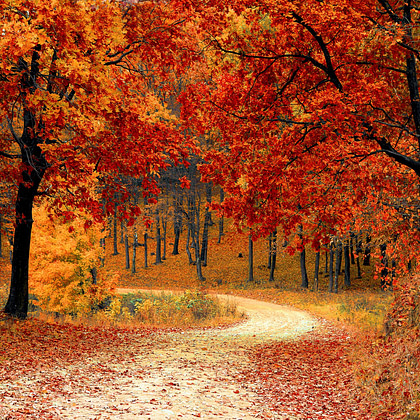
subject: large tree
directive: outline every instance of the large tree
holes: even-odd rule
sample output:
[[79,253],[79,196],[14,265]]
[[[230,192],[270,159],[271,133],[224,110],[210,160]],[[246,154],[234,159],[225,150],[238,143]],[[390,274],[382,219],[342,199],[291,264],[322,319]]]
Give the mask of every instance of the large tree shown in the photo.
[[[155,174],[172,160],[183,161],[186,156],[185,140],[176,129],[174,117],[153,93],[153,85],[162,83],[165,76],[185,65],[187,58],[187,45],[182,50],[182,56],[176,56],[177,45],[187,42],[178,14],[168,2],[152,1],[144,2],[51,0],[1,0],[0,69],[0,118],[3,123],[0,140],[0,156],[2,160],[0,177],[15,180],[16,213],[11,284],[9,298],[5,309],[6,313],[23,318],[27,316],[28,298],[28,266],[32,224],[32,207],[37,196],[49,195],[52,208],[63,216],[71,217],[66,206],[79,206],[89,209],[95,220],[102,212],[101,200],[113,207],[111,198],[116,195],[112,187],[117,185],[119,198],[125,194],[123,183],[118,182],[121,176],[134,176],[143,179],[144,187],[156,193],[156,186],[148,174]],[[103,199],[95,200],[82,181],[94,174],[103,185]]]
[[278,227],[279,235],[292,236],[302,224],[304,241],[312,239],[315,247],[330,234],[347,230],[350,222],[360,227],[371,225],[386,231],[386,235],[395,239],[397,233],[400,242],[418,240],[418,230],[412,228],[417,216],[420,136],[420,108],[417,64],[419,35],[417,2],[379,1],[266,1],[252,2],[239,0],[228,3],[212,0],[211,4],[218,19],[205,19],[205,8],[195,4],[196,20],[206,28],[206,55],[211,76],[206,83],[195,84],[183,98],[184,117],[201,132],[213,133],[219,139],[219,147],[206,154],[208,165],[201,168],[206,179],[221,184],[227,195],[224,205],[225,211],[236,219],[239,226],[252,225],[265,235]]

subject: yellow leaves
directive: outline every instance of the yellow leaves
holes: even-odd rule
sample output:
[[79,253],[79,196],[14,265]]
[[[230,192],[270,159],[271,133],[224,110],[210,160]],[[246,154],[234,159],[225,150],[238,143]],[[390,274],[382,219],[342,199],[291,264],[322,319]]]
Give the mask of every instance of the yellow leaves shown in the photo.
[[48,216],[47,207],[44,205],[34,210],[35,223],[33,230],[33,240],[31,258],[30,286],[38,300],[38,304],[45,310],[69,313],[87,312],[109,294],[115,285],[115,278],[108,277],[104,279],[99,275],[95,279],[92,270],[96,270],[103,251],[99,244],[99,240],[102,236],[101,226],[94,226],[85,233],[84,224],[89,217],[80,213],[76,219],[70,222],[54,223]]

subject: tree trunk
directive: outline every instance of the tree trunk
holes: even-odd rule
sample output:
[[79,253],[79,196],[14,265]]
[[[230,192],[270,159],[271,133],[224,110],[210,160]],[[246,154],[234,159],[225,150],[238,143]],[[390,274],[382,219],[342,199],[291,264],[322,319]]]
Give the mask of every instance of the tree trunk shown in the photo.
[[133,246],[133,250],[132,263],[131,270],[134,275],[136,272],[136,252],[138,244],[137,237],[137,233],[138,232],[134,231]]
[[339,277],[341,271],[342,253],[343,252],[342,247],[342,241],[338,239],[336,247],[336,262],[334,280],[334,293],[338,293],[338,289]]
[[271,241],[270,252],[271,256],[270,267],[270,271],[269,282],[273,282],[275,280],[274,275],[275,270],[276,266],[277,248],[277,232],[276,230],[271,234],[270,235]]
[[325,277],[328,277],[329,275],[329,266],[328,262],[329,258],[328,259],[329,255],[329,252],[331,252],[327,249],[326,248],[325,255],[325,272],[324,270]]
[[269,249],[268,260],[267,268],[270,269],[271,269],[272,259],[272,239],[272,233],[270,233],[268,240]]
[[248,260],[249,264],[248,277],[248,282],[254,282],[254,261],[253,242],[252,237],[253,236],[249,235],[249,256]]
[[114,250],[113,251],[113,255],[117,255],[119,254],[118,249],[118,245],[117,247],[118,242],[117,231],[117,205],[115,202],[114,207],[113,228],[113,246]]
[[301,283],[301,287],[305,289],[307,289],[309,285],[307,272],[306,265],[306,253],[305,246],[302,251],[300,253],[300,259],[301,277],[302,281]]
[[211,219],[211,213],[208,206],[210,205],[212,197],[212,187],[211,183],[206,183],[206,200],[207,204],[205,212],[205,217],[203,229],[201,248],[201,254],[200,258],[203,266],[207,266],[208,246],[209,232],[209,228],[212,222]]
[[174,213],[174,242],[172,254],[174,255],[178,255],[179,253],[179,242],[180,238],[182,221],[182,217],[181,208],[182,200],[174,197],[174,204],[175,208]]
[[160,219],[159,214],[156,219],[156,246],[155,261],[155,265],[157,265],[162,263],[161,252],[161,236]]
[[144,268],[148,268],[148,235],[146,231],[144,234]]
[[349,245],[350,247],[350,254],[351,264],[353,265],[355,264],[354,249],[353,241],[355,238],[355,236],[353,232],[351,232],[350,235]]
[[380,244],[381,258],[381,287],[384,291],[389,285],[388,272],[389,274],[388,265],[388,258],[386,254],[387,245],[386,244],[382,244],[381,246]]
[[351,286],[350,269],[350,262],[351,264],[350,257],[350,246],[349,244],[350,240],[347,240],[344,247],[344,258],[345,262],[344,273],[344,281],[345,287],[349,287]]
[[318,291],[319,287],[319,275],[320,257],[320,251],[317,251],[316,254],[315,260],[315,264],[314,283],[314,291]]
[[2,216],[0,213],[0,258],[4,257],[3,256],[2,243]]
[[363,265],[365,266],[369,266],[370,264],[370,258],[371,254],[370,243],[371,239],[369,234],[367,234],[366,239],[366,245],[364,254]]
[[26,318],[28,310],[28,276],[30,249],[32,226],[33,222],[32,217],[33,202],[39,185],[45,170],[39,169],[33,169],[29,175],[26,171],[22,174],[24,182],[19,185],[16,203],[16,222],[13,245],[12,269],[10,290],[8,300],[5,309],[6,313],[23,319]]
[[163,235],[163,249],[162,260],[166,260],[167,241],[167,222],[166,218],[164,219],[162,219]]
[[192,228],[188,227],[187,237],[186,244],[186,252],[189,260],[189,264],[192,265],[194,262],[192,258],[192,256],[190,250],[191,231],[191,229]]
[[330,244],[329,263],[329,287],[328,289],[331,294],[333,292],[334,280],[334,247],[333,243]]
[[[22,159],[22,180],[18,188],[15,211],[15,227],[10,290],[8,300],[5,307],[5,313],[23,319],[27,317],[28,307],[28,275],[31,237],[33,220],[32,215],[33,204],[38,188],[48,166],[44,155],[38,144],[41,140],[35,134],[36,119],[32,112],[23,103],[23,126],[22,135],[18,142],[20,146]],[[22,78],[22,92],[23,102],[27,92],[31,89],[36,89],[36,80],[39,73],[39,53],[41,46],[37,45],[33,51],[30,70],[30,74],[26,73]]]
[[[224,216],[222,215],[219,219],[219,232],[218,241],[219,245],[221,243],[222,237],[224,234]],[[224,200],[224,193],[223,189],[220,189],[220,202],[221,204]]]
[[128,234],[126,233],[124,237],[125,251],[125,255],[126,267],[124,268],[129,269],[130,269],[130,264],[129,251],[129,247]]
[[362,277],[360,262],[360,254],[362,251],[362,246],[361,241],[358,235],[357,234],[355,239],[356,243],[356,255],[357,273],[357,278],[359,279],[363,278]]

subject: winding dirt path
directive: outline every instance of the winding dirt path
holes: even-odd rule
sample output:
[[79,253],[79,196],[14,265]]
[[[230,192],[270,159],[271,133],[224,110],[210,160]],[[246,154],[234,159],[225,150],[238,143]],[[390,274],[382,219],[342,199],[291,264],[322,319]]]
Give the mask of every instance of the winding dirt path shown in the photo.
[[[159,334],[139,338],[126,343],[117,359],[101,352],[82,364],[51,372],[51,378],[79,377],[78,383],[73,381],[56,394],[50,403],[53,409],[49,418],[72,419],[154,419],[158,420],[171,419],[268,419],[275,418],[259,399],[254,389],[256,384],[245,384],[238,380],[250,363],[246,353],[254,345],[275,340],[292,339],[316,327],[316,322],[309,314],[287,307],[245,298],[218,295],[237,304],[249,317],[245,322],[231,328]],[[26,378],[21,386],[29,387],[40,378]]]

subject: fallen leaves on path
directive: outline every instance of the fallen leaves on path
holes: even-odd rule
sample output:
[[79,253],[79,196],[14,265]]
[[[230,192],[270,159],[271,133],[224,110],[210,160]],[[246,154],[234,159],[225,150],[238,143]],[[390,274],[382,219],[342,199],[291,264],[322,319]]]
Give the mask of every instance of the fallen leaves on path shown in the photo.
[[320,320],[322,327],[306,334],[296,341],[286,341],[260,345],[254,348],[250,356],[252,364],[250,370],[244,373],[243,382],[259,382],[258,393],[271,410],[287,418],[314,420],[330,419],[339,420],[361,419],[367,420],[372,418],[368,402],[359,395],[358,388],[353,375],[354,366],[351,360],[350,353],[354,347],[353,338],[346,332]]

